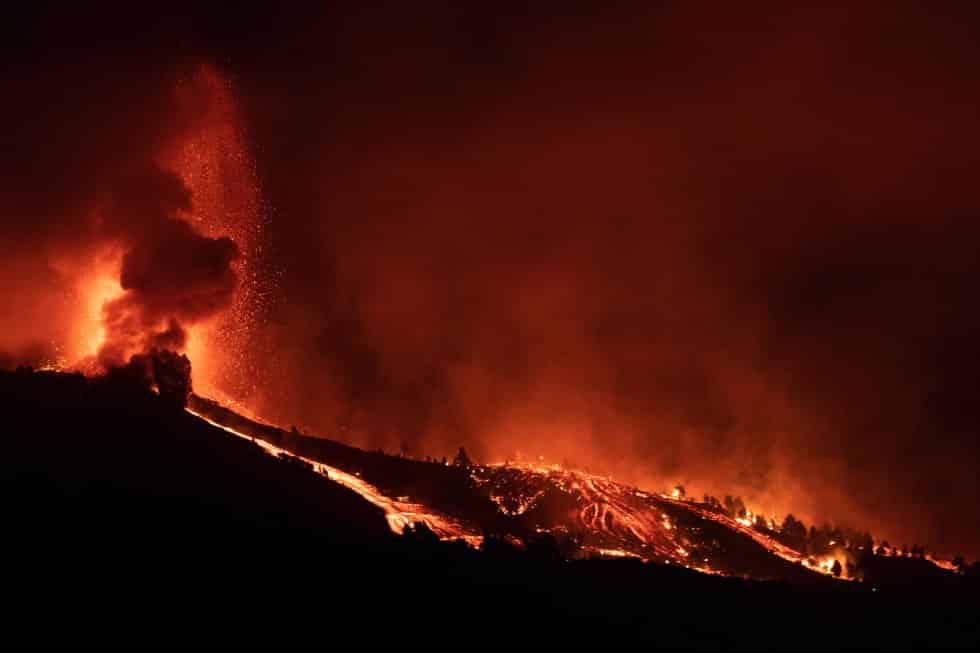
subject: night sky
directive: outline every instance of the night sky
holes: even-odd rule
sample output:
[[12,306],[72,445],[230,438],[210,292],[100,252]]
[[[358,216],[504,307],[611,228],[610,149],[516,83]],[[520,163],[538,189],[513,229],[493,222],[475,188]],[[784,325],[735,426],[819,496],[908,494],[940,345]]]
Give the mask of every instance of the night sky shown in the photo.
[[[146,270],[181,269],[160,282],[141,276],[142,313],[157,316],[157,294],[191,286],[207,290],[180,299],[186,320],[203,320],[225,308],[236,252],[230,244],[175,230],[168,213],[196,200],[159,163],[160,151],[195,127],[200,102],[176,93],[202,64],[217,70],[232,90],[263,201],[261,247],[254,251],[265,294],[246,353],[254,388],[238,397],[259,415],[371,447],[442,457],[463,443],[478,461],[544,455],[656,489],[681,481],[697,492],[740,494],[759,509],[868,529],[898,544],[922,543],[941,553],[980,556],[978,368],[980,364],[978,224],[980,17],[940,7],[898,2],[814,9],[744,3],[565,4],[562,13],[498,3],[478,9],[423,3],[220,10],[167,7],[168,15],[33,8],[5,20],[0,185],[0,289],[8,305],[0,319],[0,365],[28,359],[58,339],[73,310],[63,299],[66,285],[108,241],[125,242]],[[97,220],[92,213],[111,195],[114,208]]]

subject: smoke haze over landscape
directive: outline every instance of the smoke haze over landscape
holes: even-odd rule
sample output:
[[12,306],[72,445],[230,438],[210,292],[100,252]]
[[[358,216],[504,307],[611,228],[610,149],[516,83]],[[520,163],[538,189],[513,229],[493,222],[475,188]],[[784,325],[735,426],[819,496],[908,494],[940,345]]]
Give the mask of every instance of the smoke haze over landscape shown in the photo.
[[[655,489],[682,482],[698,493],[739,494],[760,511],[851,523],[897,541],[980,557],[977,501],[979,312],[976,300],[978,215],[977,16],[933,14],[911,3],[814,10],[769,6],[707,10],[692,3],[590,9],[558,17],[541,11],[463,10],[444,4],[420,8],[338,6],[283,13],[197,11],[151,21],[135,36],[126,16],[75,16],[41,10],[25,16],[4,70],[4,136],[0,286],[8,306],[0,318],[0,366],[95,354],[88,343],[91,281],[110,269],[120,282],[101,311],[105,361],[117,363],[149,346],[188,351],[196,370],[223,365],[212,385],[262,417],[367,447],[442,457],[462,445],[479,461],[545,456]],[[195,211],[214,204],[174,151],[215,128],[215,106],[235,106],[230,128],[247,146],[222,149],[225,170],[253,169],[266,211],[256,212],[254,197],[224,200],[224,224],[198,222]],[[231,366],[212,353],[195,358],[193,331],[240,309],[236,294],[255,287],[257,277],[269,289]],[[261,242],[227,226],[260,223]]]

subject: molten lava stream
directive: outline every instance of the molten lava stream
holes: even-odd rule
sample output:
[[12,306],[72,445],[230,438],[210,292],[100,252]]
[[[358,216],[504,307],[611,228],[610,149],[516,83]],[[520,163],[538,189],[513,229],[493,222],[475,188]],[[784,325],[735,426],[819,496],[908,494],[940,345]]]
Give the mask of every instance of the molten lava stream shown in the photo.
[[[510,480],[492,490],[490,495],[504,514],[520,514],[529,510],[542,494],[541,483],[548,484],[578,497],[580,507],[576,514],[578,524],[593,540],[587,547],[600,555],[611,557],[628,556],[670,564],[678,564],[704,573],[725,575],[725,571],[703,565],[694,560],[679,536],[676,526],[662,508],[662,503],[668,503],[693,513],[703,519],[714,521],[753,540],[772,554],[795,564],[803,564],[813,571],[831,576],[835,557],[827,556],[810,565],[801,554],[753,528],[750,521],[733,519],[666,494],[652,495],[602,476],[555,466],[531,464],[497,464],[487,466],[488,478],[477,478],[478,483],[490,483],[495,486],[494,475],[506,475]],[[515,497],[508,495],[507,488],[533,489]],[[517,482],[512,479],[515,474],[524,477]]]
[[372,485],[353,475],[315,460],[294,455],[286,450],[223,425],[187,407],[187,412],[215,427],[256,444],[275,457],[283,454],[295,457],[312,465],[315,472],[354,491],[366,500],[384,511],[388,525],[395,534],[401,535],[407,526],[422,522],[442,540],[463,540],[473,547],[477,547],[483,542],[483,537],[468,530],[456,521],[428,509],[423,505],[399,501],[389,498]]

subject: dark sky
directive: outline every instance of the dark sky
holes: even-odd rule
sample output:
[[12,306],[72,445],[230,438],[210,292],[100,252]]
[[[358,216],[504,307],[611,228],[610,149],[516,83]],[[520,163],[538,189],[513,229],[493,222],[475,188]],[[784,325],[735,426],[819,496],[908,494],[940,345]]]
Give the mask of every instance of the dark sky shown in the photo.
[[16,307],[0,323],[6,333],[19,333],[18,318],[59,288],[38,247],[62,241],[97,247],[79,208],[194,122],[171,99],[173,82],[202,61],[218,68],[235,89],[265,203],[263,270],[276,279],[274,296],[263,312],[254,353],[259,388],[248,400],[262,416],[344,436],[360,444],[442,455],[464,442],[478,460],[544,454],[655,487],[682,481],[700,491],[741,493],[760,508],[853,524],[897,540],[980,557],[978,511],[980,314],[976,299],[980,153],[977,16],[904,2],[817,9],[682,2],[603,5],[554,13],[522,6],[464,9],[458,3],[176,11],[166,17],[79,10],[75,16],[41,9],[8,24],[4,147],[3,245],[9,252],[0,280]]

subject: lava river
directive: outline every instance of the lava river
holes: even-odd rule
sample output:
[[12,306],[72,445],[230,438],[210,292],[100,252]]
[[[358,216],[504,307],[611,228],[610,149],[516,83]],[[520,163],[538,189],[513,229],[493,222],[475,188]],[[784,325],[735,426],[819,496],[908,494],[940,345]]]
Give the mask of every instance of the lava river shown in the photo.
[[[503,513],[522,517],[537,530],[563,534],[577,540],[585,551],[607,556],[630,556],[671,564],[677,564],[708,573],[783,577],[788,562],[794,567],[806,567],[807,563],[799,553],[749,526],[695,502],[679,500],[665,494],[650,493],[615,482],[609,478],[554,466],[509,464],[473,467],[472,475],[477,486],[484,488]],[[823,572],[830,567],[817,564],[813,570]]]
[[461,539],[473,546],[479,546],[483,538],[469,530],[453,519],[430,510],[420,504],[396,500],[386,496],[375,487],[354,475],[318,461],[295,455],[285,449],[222,424],[188,407],[187,412],[212,425],[236,436],[251,441],[273,456],[290,456],[297,458],[310,465],[313,471],[354,491],[370,503],[380,508],[384,511],[387,522],[392,531],[397,534],[402,534],[407,526],[422,522],[442,539]]
[[[343,461],[320,455],[299,455],[287,432],[243,417],[211,401],[195,398],[188,412],[233,435],[252,441],[274,456],[291,455],[305,462],[315,471],[348,488],[384,511],[390,529],[399,535],[411,524],[421,522],[442,539],[460,539],[478,547],[487,531],[499,532],[502,523],[509,541],[523,543],[531,533],[548,533],[575,544],[572,556],[632,557],[686,567],[707,573],[765,578],[784,578],[829,571],[829,565],[807,569],[799,554],[753,529],[692,502],[681,501],[626,486],[601,476],[544,465],[474,465],[464,472],[436,464],[383,455],[385,462],[402,468],[413,467],[427,479],[423,486],[435,486],[462,477],[466,483],[447,488],[454,500],[448,510],[432,508],[440,503],[424,493],[383,491],[377,486],[389,481],[375,469],[361,467],[374,482],[336,466]],[[303,436],[307,443],[325,443],[330,441]]]

